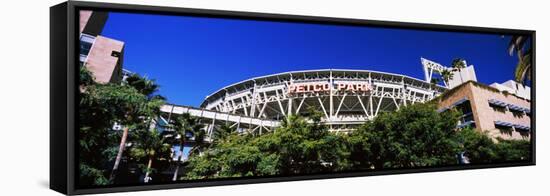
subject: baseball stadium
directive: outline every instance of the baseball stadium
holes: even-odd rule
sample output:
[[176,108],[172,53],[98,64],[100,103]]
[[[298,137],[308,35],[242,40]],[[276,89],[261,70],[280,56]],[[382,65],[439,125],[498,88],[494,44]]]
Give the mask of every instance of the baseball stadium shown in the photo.
[[[456,117],[421,121],[423,132],[437,126],[426,125],[426,121],[447,121],[445,131],[467,128],[488,135],[486,143],[516,140],[528,150],[531,133],[531,86],[512,79],[505,70],[495,75],[495,71],[507,67],[512,74],[517,60],[504,52],[479,53],[480,50],[499,51],[508,40],[492,35],[464,35],[457,33],[443,33],[440,38],[408,30],[391,31],[365,28],[349,29],[336,26],[324,27],[303,23],[296,32],[294,24],[264,23],[256,29],[249,29],[247,25],[226,20],[215,21],[235,28],[223,28],[223,36],[210,36],[222,32],[215,28],[206,28],[200,31],[185,31],[185,36],[173,28],[185,30],[205,28],[201,19],[173,17],[170,24],[163,24],[142,34],[129,32],[144,32],[141,26],[127,21],[137,21],[148,16],[116,13],[107,21],[109,13],[81,11],[80,51],[81,79],[93,80],[86,83],[99,93],[83,92],[97,105],[84,105],[96,110],[81,110],[82,120],[93,115],[114,116],[108,123],[93,118],[80,128],[82,144],[96,145],[99,150],[84,146],[92,156],[84,157],[82,164],[94,164],[94,169],[81,168],[84,174],[95,172],[98,167],[110,175],[104,184],[167,182],[212,176],[218,177],[220,170],[213,170],[213,174],[193,174],[194,163],[193,158],[209,149],[222,149],[219,145],[227,140],[278,137],[279,133],[299,133],[299,129],[284,130],[296,118],[305,127],[312,127],[322,124],[323,134],[341,138],[361,133],[368,125],[379,121],[382,114],[390,116],[419,106],[440,117],[449,109],[457,110]],[[85,184],[97,184],[97,179],[107,179],[105,174],[97,176],[80,176]],[[469,164],[469,153],[450,154],[457,159],[459,164]],[[105,159],[104,153],[118,144],[119,149],[114,159]],[[468,61],[475,62],[479,73],[479,80],[473,65],[460,58],[446,61],[456,54],[467,57]],[[281,36],[259,33],[258,29],[276,30]],[[315,158],[323,168],[337,162]],[[417,47],[428,41],[438,43],[439,47]],[[311,31],[325,33],[309,39],[304,33]],[[103,122],[100,134],[87,131]],[[407,37],[409,42],[407,47],[394,37]],[[223,147],[223,153],[233,153],[234,146]],[[243,151],[259,159],[266,154]],[[127,103],[128,107],[116,107],[119,99]],[[400,131],[409,129],[388,128],[385,132]],[[150,20],[147,26],[156,27],[156,20]],[[149,39],[151,34],[159,33],[158,39]],[[430,102],[429,108],[416,104]],[[226,168],[249,168],[247,165]],[[328,142],[328,148],[333,148],[335,143]],[[144,112],[135,114],[130,112],[143,110],[145,104]],[[313,114],[315,118],[299,118]],[[113,169],[106,168],[114,160]],[[104,115],[100,111],[115,111]],[[113,110],[104,110],[105,104]],[[205,42],[217,43],[215,47]],[[120,132],[120,143],[116,143]],[[278,161],[266,160],[271,164]]]
[[[393,111],[404,105],[427,101],[443,91],[444,87],[431,84],[422,80],[398,74],[364,70],[324,69],[326,70],[309,70],[288,72],[257,77],[246,80],[224,87],[208,96],[200,106],[206,112],[214,112],[218,115],[222,115],[226,118],[237,117],[246,117],[248,121],[255,120],[265,124],[244,123],[239,129],[244,128],[256,130],[261,129],[269,131],[273,126],[277,126],[279,121],[283,118],[290,115],[301,115],[306,112],[306,108],[311,107],[323,113],[324,117],[322,122],[330,126],[332,130],[345,131],[352,129],[354,125],[361,124],[374,117],[381,112]],[[219,123],[226,123],[222,116]],[[243,123],[238,120],[234,123]]]

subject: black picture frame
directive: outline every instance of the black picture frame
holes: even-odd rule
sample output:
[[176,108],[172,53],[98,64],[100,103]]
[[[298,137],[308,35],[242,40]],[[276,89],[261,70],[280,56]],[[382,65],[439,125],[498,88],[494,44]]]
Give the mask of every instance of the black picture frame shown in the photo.
[[[398,22],[343,18],[260,13],[183,8],[89,2],[69,1],[50,7],[50,188],[67,195],[165,189],[242,184],[319,179],[397,174],[491,168],[535,165],[536,107],[536,70],[536,49],[535,44],[536,32],[532,30],[509,29],[432,24]],[[392,28],[458,32],[525,35],[531,36],[533,54],[532,58],[531,108],[532,112],[531,121],[531,154],[531,160],[526,162],[477,165],[443,166],[424,168],[400,169],[383,170],[363,172],[337,173],[294,176],[231,179],[165,184],[91,188],[81,189],[76,186],[78,172],[76,143],[78,122],[76,116],[78,112],[78,65],[78,13],[80,9],[117,11],[121,12],[210,17],[307,23],[327,24],[353,26],[388,27]]]

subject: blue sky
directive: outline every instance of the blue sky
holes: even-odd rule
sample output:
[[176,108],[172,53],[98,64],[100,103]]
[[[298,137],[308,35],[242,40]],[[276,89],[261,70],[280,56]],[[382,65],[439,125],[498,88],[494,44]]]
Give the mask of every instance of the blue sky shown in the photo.
[[447,65],[456,57],[463,58],[475,66],[478,81],[487,84],[512,80],[517,58],[508,55],[506,50],[510,37],[492,34],[481,34],[427,31],[364,27],[278,22],[193,17],[120,13],[111,13],[102,33],[104,36],[125,41],[124,68],[156,80],[161,85],[160,94],[168,98],[169,103],[184,105],[199,106],[206,96],[226,86],[249,78],[286,71],[314,69],[364,69],[397,73],[423,79],[423,73],[420,56]]

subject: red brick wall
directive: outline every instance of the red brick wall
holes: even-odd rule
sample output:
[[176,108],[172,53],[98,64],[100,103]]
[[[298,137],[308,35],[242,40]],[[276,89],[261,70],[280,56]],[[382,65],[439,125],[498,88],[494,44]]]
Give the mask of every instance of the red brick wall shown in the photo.
[[[107,83],[113,81],[118,81],[118,79],[112,77],[118,77],[121,69],[122,54],[124,43],[120,41],[100,36],[97,36],[88,56],[86,61],[86,65],[87,69],[91,72],[95,78],[96,82],[101,83]],[[113,51],[121,53],[121,57],[115,57],[111,55]]]
[[79,33],[83,33],[81,32],[85,29],[84,28],[88,21],[92,13],[92,11],[82,10],[80,11],[79,24]]

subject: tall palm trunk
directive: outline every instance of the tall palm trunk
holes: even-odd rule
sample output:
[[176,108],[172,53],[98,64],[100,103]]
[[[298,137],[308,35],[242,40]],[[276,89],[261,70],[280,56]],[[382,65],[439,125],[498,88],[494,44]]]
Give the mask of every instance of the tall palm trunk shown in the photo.
[[145,183],[148,183],[149,181],[150,170],[151,170],[153,160],[153,156],[149,156],[149,158],[146,172],[144,180]]
[[118,151],[117,155],[109,180],[112,182],[114,179],[116,175],[122,156],[126,143],[127,138],[129,130],[129,127],[124,127],[123,130],[123,135],[122,135]]
[[172,181],[176,181],[177,180],[177,176],[179,171],[180,163],[181,165],[181,160],[184,155],[183,150],[184,152],[184,143],[183,139],[184,135],[181,135],[182,139],[180,141],[180,157],[179,155],[178,160],[176,164],[176,168],[174,172]]

